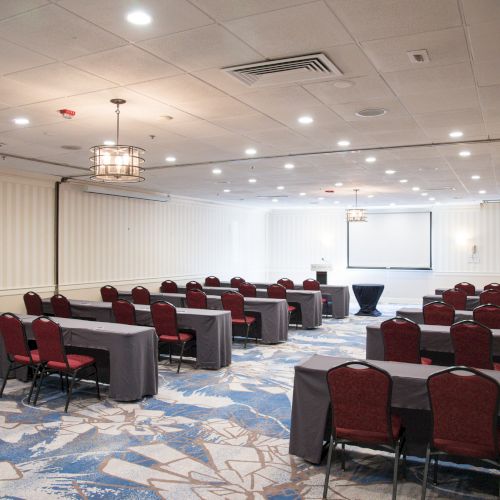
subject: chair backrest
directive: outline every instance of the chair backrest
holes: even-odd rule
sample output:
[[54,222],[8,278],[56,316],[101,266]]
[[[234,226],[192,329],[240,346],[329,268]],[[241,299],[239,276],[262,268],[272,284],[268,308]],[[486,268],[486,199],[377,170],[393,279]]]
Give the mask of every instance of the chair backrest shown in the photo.
[[154,327],[158,336],[175,336],[179,337],[176,308],[170,303],[163,301],[156,301],[151,306],[151,313]]
[[207,286],[216,287],[220,287],[221,285],[219,278],[218,278],[214,276],[209,276],[205,278],[205,280],[204,285]]
[[279,284],[283,286],[287,289],[294,289],[294,285],[293,281],[287,278],[282,278],[277,281],[277,284]]
[[46,317],[39,317],[32,322],[32,328],[36,341],[40,360],[43,362],[53,361],[63,363],[69,368],[63,341],[62,331],[59,324]]
[[478,458],[487,458],[498,459],[498,438],[497,425],[499,401],[499,387],[498,382],[480,371],[463,367],[452,367],[433,374],[427,379],[427,386],[432,418],[432,445],[438,449],[443,449],[448,443],[454,443],[455,453],[465,456],[479,456],[472,451],[481,449],[485,455]]
[[191,281],[187,283],[186,284],[186,290],[194,290],[192,289],[202,290],[203,288],[201,284],[199,282],[195,281]]
[[421,331],[419,325],[412,321],[402,317],[395,317],[383,322],[380,327],[382,333],[384,348],[384,360],[419,364],[421,363],[420,348],[420,341]]
[[500,329],[500,306],[492,304],[485,304],[476,307],[473,311],[473,320],[482,324],[486,326],[491,329]]
[[462,290],[456,289],[449,289],[444,291],[442,295],[444,302],[453,306],[457,310],[465,310],[467,301],[467,293]]
[[244,302],[244,297],[241,293],[233,291],[228,291],[223,293],[221,297],[223,309],[231,312],[231,316],[233,320],[236,319],[245,319]]
[[58,294],[51,297],[51,303],[54,315],[54,316],[64,318],[72,318],[72,314],[71,307],[69,300],[63,295]]
[[163,293],[178,293],[178,287],[176,283],[174,281],[170,280],[167,280],[163,281],[160,288],[160,292]]
[[132,289],[132,299],[135,305],[136,304],[145,305],[149,305],[151,301],[150,293],[149,290],[141,286],[137,286]]
[[460,282],[453,287],[456,289],[462,290],[467,294],[465,295],[471,296],[475,295],[475,287],[473,284],[466,282]]
[[9,313],[5,313],[0,316],[0,334],[3,338],[5,350],[10,362],[15,355],[26,356],[32,361],[31,354],[28,343],[24,326],[20,319],[15,314]]
[[455,321],[455,310],[453,306],[444,302],[440,301],[436,301],[425,304],[423,307],[423,314],[424,324],[433,325],[440,325],[451,326]]
[[112,303],[112,308],[114,317],[116,322],[121,324],[136,325],[135,308],[133,304],[126,300],[122,299],[118,299]]
[[239,288],[239,287],[241,284],[246,282],[246,280],[244,278],[240,277],[232,277],[230,281],[230,286],[233,288]]
[[483,290],[500,290],[500,283],[497,283],[493,282],[495,283],[490,283],[484,286]]
[[371,436],[374,442],[382,442],[393,443],[391,415],[392,380],[389,374],[385,371],[364,361],[352,361],[340,365],[329,370],[326,375],[329,391],[332,410],[332,428],[336,434],[337,429],[348,429],[360,431],[367,439]]
[[191,289],[186,291],[186,305],[188,308],[203,309],[207,309],[208,307],[207,301],[207,297],[206,293],[201,290],[197,289]]
[[111,303],[118,299],[119,297],[118,292],[116,288],[110,285],[105,285],[107,286],[103,286],[100,290],[102,301]]
[[500,290],[489,289],[482,292],[479,297],[479,302],[481,305],[484,304],[493,304],[499,306],[500,306]]
[[314,279],[310,278],[303,281],[303,289],[306,290],[311,290],[316,291],[321,290],[321,289],[319,281],[318,281]]
[[487,327],[474,321],[468,320],[464,320],[458,322],[451,326],[450,332],[455,358],[455,365],[465,366],[483,369],[493,369],[492,350],[492,331]]
[[28,291],[30,292],[25,293],[23,297],[27,313],[26,314],[39,316],[43,315],[43,309],[42,300],[40,296],[36,293],[32,291]]
[[253,298],[257,297],[257,289],[255,285],[254,284],[245,282],[245,283],[240,284],[238,288],[239,292],[240,293],[245,297],[253,297]]
[[287,292],[286,288],[282,285],[278,284],[272,284],[267,287],[267,293],[269,298],[284,299],[288,298],[287,297]]

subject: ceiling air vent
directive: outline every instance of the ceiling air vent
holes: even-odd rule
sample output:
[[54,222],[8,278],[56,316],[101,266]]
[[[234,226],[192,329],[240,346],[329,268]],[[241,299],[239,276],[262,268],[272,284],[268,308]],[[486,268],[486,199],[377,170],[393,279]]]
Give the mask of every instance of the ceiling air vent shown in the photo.
[[411,51],[406,52],[410,60],[413,64],[421,64],[428,63],[430,60],[427,50],[423,49],[419,50]]
[[268,61],[245,65],[235,66],[224,68],[224,71],[249,87],[260,87],[312,80],[342,76],[342,72],[338,69],[328,57],[321,53],[309,55]]

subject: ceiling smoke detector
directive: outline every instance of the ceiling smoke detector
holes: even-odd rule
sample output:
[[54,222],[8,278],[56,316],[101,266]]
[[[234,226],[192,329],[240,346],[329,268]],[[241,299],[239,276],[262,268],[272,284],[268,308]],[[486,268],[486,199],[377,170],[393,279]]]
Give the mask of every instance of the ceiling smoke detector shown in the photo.
[[411,63],[416,64],[421,64],[428,63],[430,60],[429,55],[426,49],[420,49],[422,50],[408,51],[407,54]]
[[387,110],[383,108],[367,108],[356,112],[355,115],[359,117],[365,117],[369,118],[372,117],[376,117],[384,115],[387,113]]

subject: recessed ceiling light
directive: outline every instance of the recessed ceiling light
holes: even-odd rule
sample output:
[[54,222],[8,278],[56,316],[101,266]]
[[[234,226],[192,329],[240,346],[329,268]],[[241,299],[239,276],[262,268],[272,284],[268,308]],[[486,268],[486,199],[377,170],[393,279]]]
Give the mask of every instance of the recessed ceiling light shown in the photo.
[[371,194],[366,197],[370,198],[373,198],[374,196],[375,195]]
[[176,157],[172,156],[167,156],[165,160],[168,162],[174,162],[176,161]]
[[370,163],[372,163],[376,161],[376,157],[370,156],[366,158],[365,157],[365,162]]
[[107,146],[113,146],[115,145],[115,141],[111,140],[107,140],[103,141],[103,144]]
[[277,190],[284,190],[285,188],[286,187],[279,185],[281,186],[277,186]]
[[245,150],[245,154],[250,155],[254,155],[258,152],[257,151],[255,148],[248,148]]
[[342,147],[346,147],[350,145],[351,144],[350,141],[346,140],[341,140],[337,142],[337,145]]
[[480,194],[486,194],[486,190],[481,190],[477,192]]
[[460,151],[459,154],[461,157],[467,157],[471,156],[471,152],[467,150],[463,150],[465,151]]
[[314,122],[314,120],[311,116],[305,115],[307,116],[303,116],[299,117],[297,121],[301,124],[310,124]]
[[398,182],[402,183],[406,183],[409,181],[406,179],[402,179]]
[[228,193],[232,191],[229,189],[224,189],[223,192],[226,193]]
[[434,197],[430,197],[429,200],[430,201],[435,201],[435,198]]
[[295,165],[291,163],[286,163],[284,166],[285,169],[294,169],[295,167]]
[[338,187],[342,187],[343,185],[343,183],[342,182],[339,182],[335,183],[335,186]]
[[385,173],[389,175],[392,175],[396,173],[396,171],[394,170],[386,170]]
[[335,203],[333,204],[339,204],[340,203],[339,200],[337,200],[333,202]]
[[412,190],[416,192],[421,190],[420,189],[420,188],[416,186],[411,188],[413,189]]
[[30,120],[26,118],[22,117],[16,117],[18,118],[14,118],[13,121],[16,125],[26,125],[30,123]]
[[275,203],[279,201],[277,198],[273,198],[272,201],[273,202]]
[[424,196],[424,197],[428,196],[428,193],[424,192],[420,194],[422,195],[420,196]]
[[222,173],[222,170],[219,168],[214,168],[212,171],[212,173],[217,175]]
[[320,201],[324,200],[324,197],[318,197],[319,202]]
[[456,130],[449,133],[449,137],[454,138],[459,138],[463,136],[463,132],[461,131]]
[[390,203],[390,206],[396,206],[396,203]]
[[383,108],[368,108],[356,112],[355,115],[361,117],[375,117],[385,115],[387,112],[387,110]]
[[143,11],[133,11],[129,13],[128,13],[126,17],[127,21],[132,24],[139,25],[147,25],[151,23],[152,19],[152,17],[147,13]]
[[473,180],[479,180],[481,177],[478,175],[472,175],[471,178]]
[[305,192],[301,192],[300,194],[299,192],[299,196],[306,196],[306,193]]
[[247,182],[251,183],[255,183],[258,181],[254,178],[251,178],[247,180],[249,181]]

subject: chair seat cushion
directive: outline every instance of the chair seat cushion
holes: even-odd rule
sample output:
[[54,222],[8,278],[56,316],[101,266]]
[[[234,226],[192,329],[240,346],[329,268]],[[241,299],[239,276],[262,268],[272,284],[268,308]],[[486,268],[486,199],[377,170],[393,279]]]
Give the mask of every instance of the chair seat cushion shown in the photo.
[[[355,442],[376,444],[377,443],[381,444],[390,442],[386,432],[378,432],[365,430],[342,428],[336,427],[335,432],[337,438],[350,440]],[[397,415],[392,415],[391,418],[393,439],[397,440],[401,433],[402,428],[401,423],[401,418]]]
[[159,341],[162,342],[176,343],[177,342],[188,342],[194,339],[194,334],[179,332],[179,336],[175,335],[162,335],[159,337]]
[[[455,441],[443,439],[433,439],[433,446],[437,449],[453,455],[481,458],[488,458],[495,459],[495,451],[485,445],[474,442],[475,443]],[[497,430],[497,439],[500,445],[500,437]]]
[[493,363],[494,367],[495,372],[496,371],[500,371],[500,363]]
[[296,310],[296,307],[294,306],[290,306],[289,304],[288,308],[288,312],[292,312]]
[[233,318],[232,321],[233,324],[253,324],[256,320],[256,318],[251,316],[245,316],[245,318]]
[[430,358],[422,357],[421,358],[421,364],[426,365],[432,365],[432,360]]
[[[75,354],[67,354],[67,358],[69,366],[71,370],[76,370],[92,364],[96,361],[94,358],[90,356]],[[66,371],[67,367],[65,363],[56,361],[49,361],[46,366],[51,369]]]
[[[15,356],[13,358],[15,362],[23,364],[28,365],[30,364],[30,360],[29,356],[19,355],[13,355]],[[33,362],[36,364],[40,363],[40,360],[38,350],[31,350],[31,354]]]

